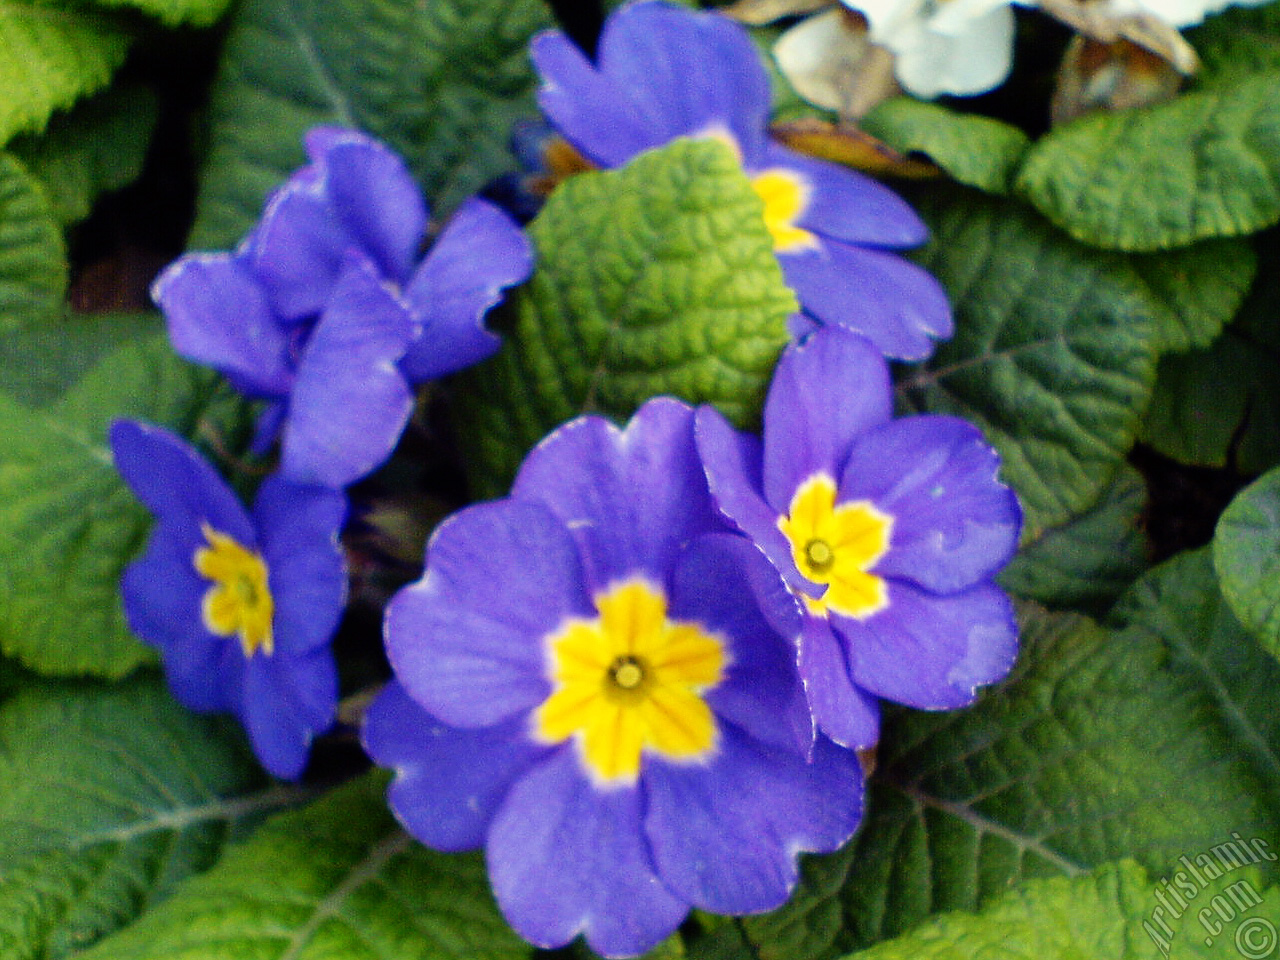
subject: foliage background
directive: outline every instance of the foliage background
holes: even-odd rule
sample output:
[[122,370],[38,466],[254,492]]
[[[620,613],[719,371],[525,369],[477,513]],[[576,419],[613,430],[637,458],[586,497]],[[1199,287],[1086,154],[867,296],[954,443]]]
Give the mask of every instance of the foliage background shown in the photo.
[[[846,851],[806,861],[802,887],[782,911],[748,919],[695,918],[659,955],[823,960],[865,950],[868,957],[1153,957],[1159,950],[1143,930],[1180,863],[1238,835],[1280,846],[1280,579],[1280,95],[1280,3],[1226,12],[1188,34],[1205,66],[1188,89],[1164,104],[1047,127],[1047,89],[1068,35],[1034,11],[1019,11],[1018,72],[996,94],[940,104],[890,100],[866,120],[866,131],[941,168],[932,180],[895,183],[930,222],[934,238],[917,256],[951,292],[958,333],[927,362],[896,371],[901,410],[960,413],[984,427],[1027,511],[1024,545],[1002,581],[1019,599],[1024,646],[1014,675],[965,712],[891,712],[877,757],[866,824]],[[200,444],[246,492],[256,474],[239,467],[252,411],[214,376],[173,356],[145,293],[154,270],[184,250],[232,247],[258,215],[263,196],[302,160],[301,133],[316,123],[357,124],[403,152],[439,217],[514,165],[506,144],[512,121],[535,114],[525,44],[555,13],[537,0],[0,0],[0,576],[0,956],[17,960],[262,957],[277,960],[528,957],[493,907],[479,857],[435,855],[409,840],[391,819],[348,727],[323,742],[301,787],[266,783],[233,724],[187,713],[170,700],[149,650],[125,631],[117,596],[118,576],[145,539],[150,521],[113,473],[104,428],[118,415],[164,423]],[[379,603],[413,572],[431,523],[471,496],[497,494],[530,442],[584,408],[624,416],[647,395],[668,391],[719,403],[743,424],[753,420],[790,305],[744,187],[713,150],[692,146],[562,189],[530,229],[541,258],[538,274],[493,321],[509,338],[496,360],[427,397],[394,463],[356,492],[368,507],[347,535],[356,591],[337,643],[347,694],[385,677],[377,630]],[[1179,956],[1240,956],[1230,933],[1207,938],[1195,914],[1215,893],[1204,890],[1177,923]],[[643,311],[616,317],[616,267],[643,290]],[[601,21],[592,4],[559,5],[586,44]],[[651,266],[692,236],[717,238],[705,248],[658,273]],[[814,114],[780,85],[778,119]],[[608,221],[646,238],[632,261]],[[1251,915],[1280,923],[1280,899],[1270,893]],[[1276,865],[1263,860],[1247,876],[1269,892]],[[599,333],[603,313],[620,325],[617,339]],[[734,282],[732,310],[710,296]],[[599,236],[589,259],[574,238]]]

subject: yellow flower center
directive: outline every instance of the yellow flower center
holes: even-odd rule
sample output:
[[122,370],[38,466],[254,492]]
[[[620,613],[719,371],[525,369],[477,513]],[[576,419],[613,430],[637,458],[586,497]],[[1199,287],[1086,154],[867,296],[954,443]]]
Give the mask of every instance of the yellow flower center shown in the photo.
[[596,619],[569,618],[547,638],[550,677],[555,689],[534,712],[532,722],[535,739],[552,745],[577,736],[589,774],[600,783],[634,783],[639,773],[642,753],[648,750],[674,760],[691,761],[706,757],[715,747],[717,732],[714,716],[702,695],[721,680],[728,660],[723,640],[693,622],[673,622],[666,617],[666,599],[661,589],[639,578],[620,582],[595,597]]
[[830,476],[818,472],[801,484],[792,498],[788,515],[779,518],[777,525],[790,542],[794,561],[802,574],[811,581],[828,586],[822,598],[802,597],[811,613],[824,617],[828,610],[853,618],[865,618],[888,606],[887,588],[883,579],[869,572],[888,550],[893,519],[866,500],[835,505],[836,485]]
[[208,544],[195,550],[193,564],[198,573],[212,581],[202,600],[202,620],[207,630],[218,636],[238,635],[245,657],[251,657],[260,649],[267,655],[273,654],[273,600],[267,582],[267,566],[260,554],[245,547],[230,536],[215,530],[205,522],[200,526]]
[[775,168],[756,174],[751,180],[751,186],[764,203],[764,217],[766,226],[773,240],[775,252],[791,252],[816,245],[816,238],[812,233],[798,226],[796,222],[808,207],[810,196],[809,186],[801,176],[790,170]]

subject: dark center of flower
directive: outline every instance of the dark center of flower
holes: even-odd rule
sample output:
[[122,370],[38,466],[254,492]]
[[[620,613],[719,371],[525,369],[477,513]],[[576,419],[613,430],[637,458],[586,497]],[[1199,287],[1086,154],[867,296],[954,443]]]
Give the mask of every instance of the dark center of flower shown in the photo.
[[624,655],[616,658],[608,669],[608,677],[612,684],[623,690],[635,690],[644,682],[646,674],[645,668],[641,660],[636,657],[628,655]]
[[804,555],[811,569],[816,571],[823,572],[830,568],[834,560],[834,552],[829,543],[821,539],[812,539],[805,544]]

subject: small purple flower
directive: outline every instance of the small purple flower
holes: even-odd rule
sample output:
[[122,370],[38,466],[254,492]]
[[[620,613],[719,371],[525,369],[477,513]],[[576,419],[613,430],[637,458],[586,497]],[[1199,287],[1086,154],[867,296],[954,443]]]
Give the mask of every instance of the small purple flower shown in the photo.
[[110,440],[117,468],[134,494],[156,515],[157,522],[144,555],[126,569],[122,583],[125,614],[130,630],[160,650],[173,696],[193,710],[233,712],[246,729],[255,752],[268,771],[286,780],[302,774],[312,737],[332,726],[337,702],[337,677],[329,641],[346,601],[345,560],[337,538],[347,508],[343,493],[323,487],[300,486],[274,475],[262,484],[250,514],[206,461],[178,437],[161,428],[120,419],[111,425]]
[[553,948],[583,933],[590,947],[609,957],[642,953],[673,931],[692,906],[730,915],[780,906],[797,879],[796,853],[834,850],[852,834],[861,815],[862,776],[856,755],[814,735],[790,644],[766,622],[753,593],[786,595],[785,585],[749,540],[728,530],[712,505],[693,441],[693,409],[662,397],[645,404],[623,431],[595,415],[577,419],[554,432],[527,456],[508,499],[471,506],[440,525],[428,546],[426,574],[392,598],[384,633],[396,679],[370,709],[363,738],[373,760],[396,771],[388,799],[398,817],[424,844],[447,851],[484,847],[497,900],[513,927],[532,943]]
[[878,740],[878,697],[925,709],[957,708],[973,701],[976,687],[1003,678],[1016,656],[1017,632],[1010,601],[992,579],[1016,549],[1022,514],[1013,492],[997,480],[998,456],[976,427],[958,418],[928,414],[893,420],[889,375],[885,360],[864,338],[837,328],[824,328],[786,349],[780,361],[766,401],[763,441],[735,430],[710,406],[697,411],[697,440],[713,496],[724,514],[754,540],[792,588],[793,597],[769,610],[798,639],[800,670],[817,727],[844,747],[863,748]]
[[306,136],[310,161],[269,197],[262,220],[234,253],[191,254],[173,263],[154,284],[152,295],[166,315],[175,349],[185,357],[218,369],[244,394],[270,402],[259,426],[257,449],[264,449],[282,432],[282,471],[293,481],[343,487],[377,468],[390,454],[412,409],[412,384],[447,374],[485,359],[498,348],[498,338],[483,327],[483,317],[505,288],[526,278],[531,268],[531,249],[523,233],[496,207],[473,197],[457,211],[424,260],[418,254],[428,225],[425,200],[401,159],[385,145],[357,131],[320,126]]
[[720,138],[733,145],[764,207],[764,216],[780,263],[805,312],[825,324],[845,325],[868,336],[888,357],[920,360],[932,352],[932,338],[951,336],[951,310],[943,290],[930,274],[891,251],[924,243],[927,229],[907,204],[887,188],[856,172],[792,152],[768,139],[767,128],[770,100],[768,76],[745,29],[717,13],[699,13],[657,2],[639,2],[621,8],[607,19],[594,66],[562,32],[545,32],[535,37],[530,52],[544,83],[538,99],[545,114],[564,137],[593,162],[604,167],[620,166],[638,153],[683,136]]

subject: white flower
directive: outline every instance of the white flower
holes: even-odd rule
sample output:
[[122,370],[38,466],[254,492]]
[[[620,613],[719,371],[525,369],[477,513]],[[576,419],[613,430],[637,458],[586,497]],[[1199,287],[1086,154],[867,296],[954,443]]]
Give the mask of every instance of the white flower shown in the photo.
[[801,96],[820,106],[843,111],[848,102],[859,99],[848,87],[866,74],[867,41],[894,54],[894,75],[905,91],[927,100],[943,94],[972,95],[988,91],[1003,82],[1011,67],[1014,21],[1008,0],[842,0],[845,6],[865,16],[866,31],[859,30],[846,13],[838,8],[810,17],[785,33],[774,48],[775,60]]

